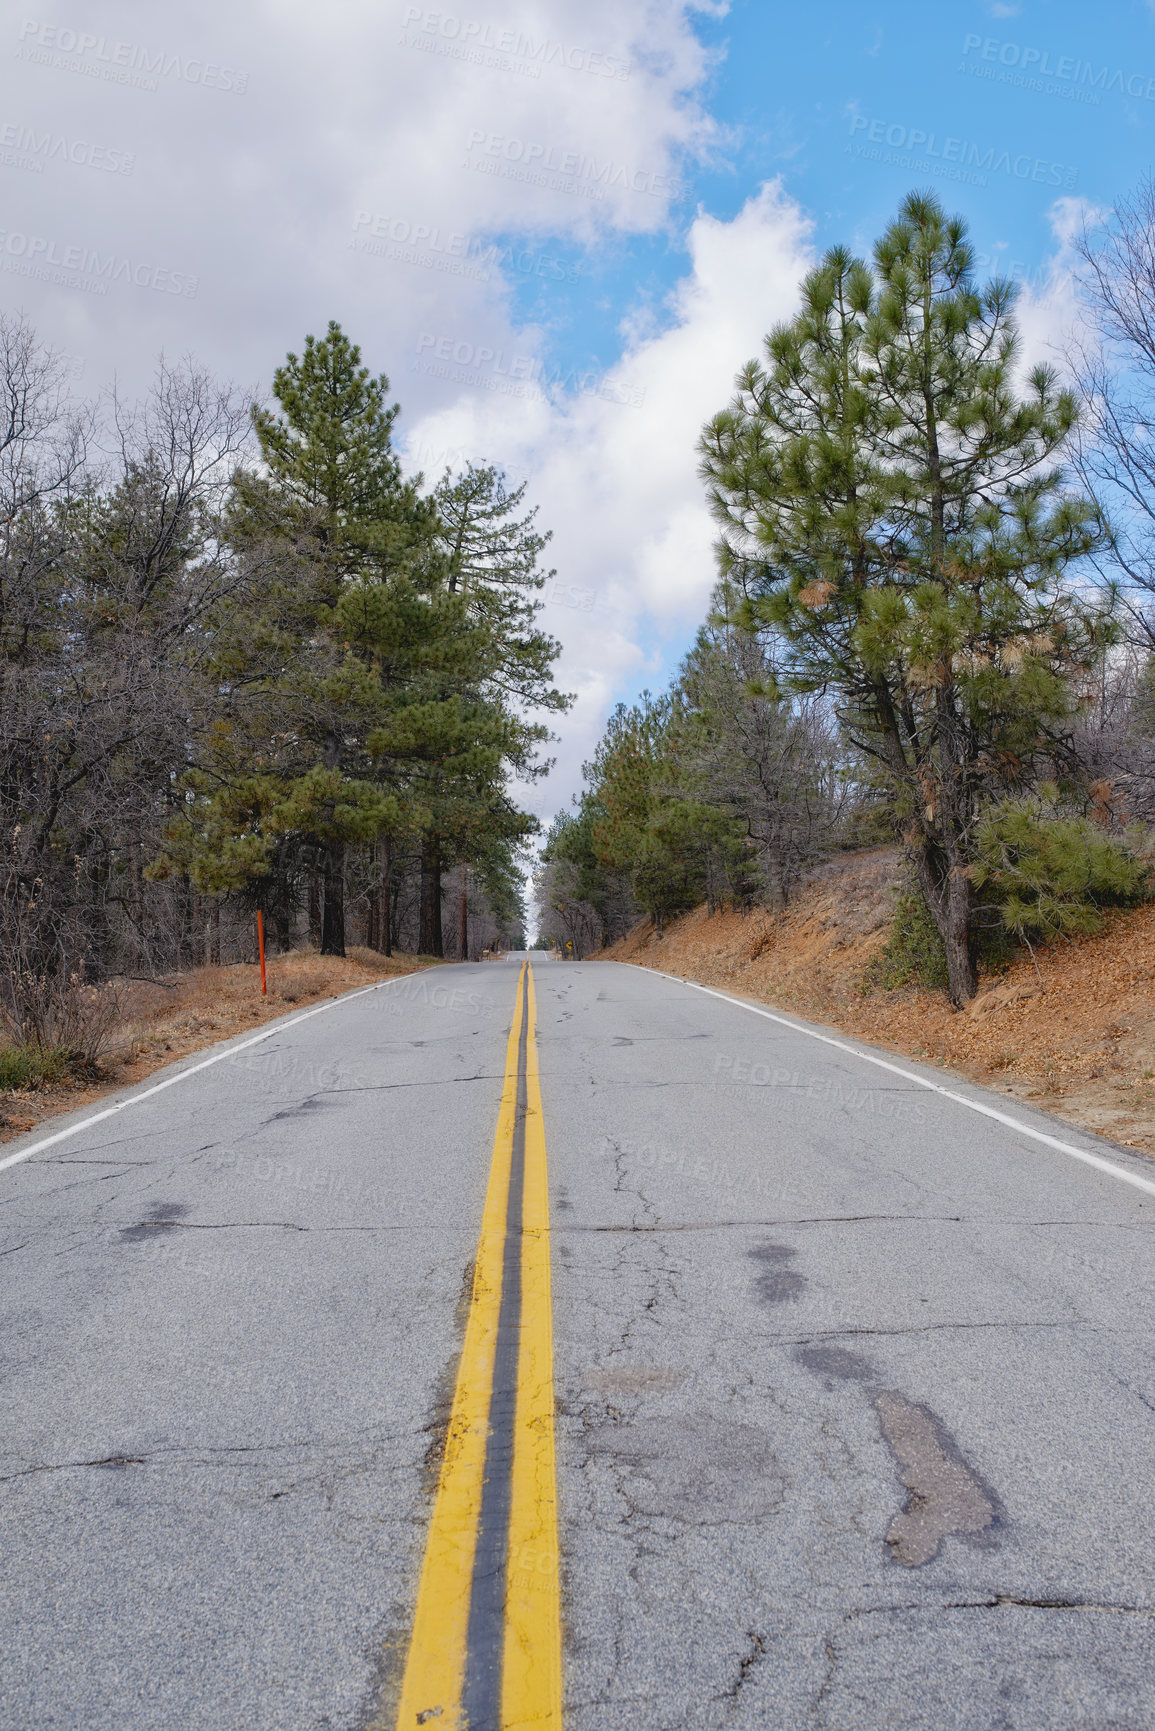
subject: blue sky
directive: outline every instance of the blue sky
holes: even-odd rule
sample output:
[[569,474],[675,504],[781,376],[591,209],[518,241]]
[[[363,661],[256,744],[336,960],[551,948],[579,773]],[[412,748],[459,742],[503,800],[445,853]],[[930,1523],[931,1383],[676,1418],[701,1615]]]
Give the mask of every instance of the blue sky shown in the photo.
[[[826,4],[815,8],[763,6],[740,0],[722,16],[697,18],[694,26],[712,61],[701,99],[718,132],[704,160],[681,159],[686,193],[671,209],[669,228],[659,235],[624,237],[588,252],[577,280],[559,291],[522,281],[515,302],[520,320],[544,323],[556,372],[611,366],[621,350],[621,320],[640,305],[661,318],[664,297],[686,270],[685,227],[698,209],[731,220],[760,183],[777,178],[812,220],[816,248],[847,242],[866,255],[911,186],[929,187],[967,221],[984,274],[1009,274],[1038,287],[1055,257],[1054,208],[1060,197],[1106,208],[1149,170],[1155,110],[1155,14],[1138,0],[1120,0],[1096,13],[1072,0],[1015,5]],[[685,631],[658,628],[644,638],[647,666],[619,689],[628,698],[672,674],[688,639]]]
[[[739,0],[722,17],[696,16],[693,28],[711,55],[712,70],[702,89],[703,104],[719,129],[717,143],[703,162],[686,153],[679,168],[687,193],[671,210],[670,229],[659,236],[633,237],[590,251],[577,281],[559,291],[522,278],[515,303],[524,322],[547,321],[559,367],[610,364],[619,350],[619,320],[637,303],[656,305],[685,269],[684,228],[697,206],[729,219],[761,182],[777,176],[813,219],[818,247],[847,242],[866,252],[912,185],[929,186],[968,221],[980,256],[1018,275],[1041,269],[1055,250],[1049,215],[1054,199],[1067,191],[1095,205],[1108,205],[1147,169],[1155,116],[1155,12],[1140,0],[1116,0],[1096,12],[1072,0],[1015,5],[824,4],[814,8],[767,6]],[[967,146],[960,162],[941,160],[948,139]],[[966,154],[976,159],[973,185],[949,171],[966,166]],[[496,239],[515,246],[521,237],[514,231]]]

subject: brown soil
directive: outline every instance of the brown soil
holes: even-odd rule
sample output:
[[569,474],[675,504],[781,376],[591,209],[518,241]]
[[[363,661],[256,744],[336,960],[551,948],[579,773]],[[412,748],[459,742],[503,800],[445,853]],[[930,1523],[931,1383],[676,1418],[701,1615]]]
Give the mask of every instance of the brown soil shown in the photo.
[[709,918],[702,907],[674,923],[660,940],[648,922],[603,955],[689,977],[830,1025],[896,1052],[933,1062],[1138,1150],[1155,1155],[1155,904],[1115,915],[1103,934],[1038,948],[1038,972],[1028,953],[999,975],[982,979],[979,996],[965,1013],[953,1013],[943,993],[929,989],[863,990],[864,971],[886,942],[898,875],[898,855],[891,849],[844,855],[817,870],[786,912],[718,913]]
[[431,959],[395,955],[389,959],[366,948],[353,948],[343,960],[307,951],[272,958],[267,965],[268,996],[261,997],[259,969],[255,964],[200,968],[159,981],[120,981],[120,1015],[98,1078],[34,1090],[0,1092],[0,1144],[33,1128],[48,1117],[90,1104],[114,1089],[139,1082],[171,1062],[315,1002],[388,977],[405,975],[432,964]]

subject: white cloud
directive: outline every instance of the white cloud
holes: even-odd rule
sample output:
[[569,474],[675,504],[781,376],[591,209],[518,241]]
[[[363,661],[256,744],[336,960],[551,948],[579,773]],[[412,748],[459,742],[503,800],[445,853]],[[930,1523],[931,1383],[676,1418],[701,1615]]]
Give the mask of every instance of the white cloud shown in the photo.
[[[714,531],[697,474],[697,442],[703,423],[729,400],[738,368],[760,351],[764,333],[795,308],[799,279],[811,263],[808,220],[776,183],[769,183],[729,222],[699,213],[688,235],[690,268],[671,298],[670,323],[657,334],[638,336],[603,382],[605,392],[556,404],[465,392],[452,407],[422,419],[413,431],[414,445],[426,454],[447,451],[479,457],[507,451],[520,471],[531,475],[529,494],[556,535],[550,555],[570,593],[546,612],[545,623],[565,642],[559,677],[580,696],[565,724],[558,766],[542,802],[547,810],[564,803],[579,784],[581,761],[590,756],[615,691],[643,676],[663,638],[688,638],[703,616],[715,577],[712,550]],[[594,603],[573,605],[573,590]]]
[[1023,281],[1016,310],[1021,339],[1020,373],[1025,375],[1033,366],[1045,364],[1065,370],[1072,343],[1078,340],[1082,326],[1077,281],[1078,254],[1075,247],[1085,224],[1092,225],[1106,214],[1081,197],[1063,197],[1054,203],[1049,214],[1055,249],[1042,268]]
[[[63,158],[0,164],[5,197],[0,240],[0,302],[24,307],[50,338],[83,359],[95,386],[115,370],[129,386],[145,383],[160,349],[194,352],[202,362],[245,380],[268,376],[285,349],[335,315],[359,338],[373,364],[399,374],[421,331],[483,338],[487,323],[508,297],[503,281],[407,263],[403,250],[376,257],[350,245],[378,226],[439,235],[442,248],[417,246],[438,263],[453,262],[448,239],[510,230],[541,242],[658,232],[669,221],[669,188],[683,160],[708,146],[712,128],[696,99],[707,61],[692,27],[692,4],[630,0],[505,0],[496,18],[481,0],[459,0],[458,14],[389,0],[340,0],[322,9],[300,0],[157,10],[126,0],[105,0],[82,31],[12,13],[0,25],[0,83],[6,124],[131,157],[131,173],[99,172]],[[117,277],[102,286],[99,267],[110,259],[140,277],[164,273],[159,290]],[[80,255],[97,266],[56,263]],[[194,293],[167,292],[174,279]]]

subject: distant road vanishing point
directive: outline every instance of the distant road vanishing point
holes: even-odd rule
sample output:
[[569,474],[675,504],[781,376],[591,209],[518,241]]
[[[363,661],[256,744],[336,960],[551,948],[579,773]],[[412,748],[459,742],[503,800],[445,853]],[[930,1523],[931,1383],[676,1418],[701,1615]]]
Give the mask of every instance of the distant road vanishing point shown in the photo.
[[638,968],[534,956],[434,969],[361,990],[238,1039],[0,1149],[0,1276],[4,1308],[0,1724],[4,1731],[184,1731],[635,1730],[826,1727],[830,1729],[1155,1727],[1155,1163],[915,1064],[752,1005]]

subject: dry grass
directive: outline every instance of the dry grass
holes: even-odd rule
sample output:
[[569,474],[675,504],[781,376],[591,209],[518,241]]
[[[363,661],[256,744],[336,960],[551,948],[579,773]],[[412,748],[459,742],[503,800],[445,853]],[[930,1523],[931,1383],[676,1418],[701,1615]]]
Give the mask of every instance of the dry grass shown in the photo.
[[1001,975],[983,980],[979,997],[968,1012],[953,1013],[943,993],[920,988],[862,992],[862,973],[887,940],[898,856],[882,849],[837,859],[818,871],[785,914],[689,913],[659,941],[647,925],[605,954],[715,984],[850,1032],[891,1050],[933,1062],[1139,1150],[1155,1155],[1155,905],[1116,915],[1101,936],[1054,942],[1038,951],[1038,971],[1026,954]]
[[11,1091],[0,1096],[0,1143],[31,1129],[48,1117],[86,1104],[112,1089],[139,1082],[164,1065],[304,1006],[384,978],[404,975],[431,964],[429,959],[406,956],[383,957],[370,949],[352,948],[345,959],[324,957],[311,950],[273,958],[267,965],[268,996],[262,999],[257,965],[200,968],[158,981],[127,980],[116,982],[120,1015],[102,1060],[100,1080],[56,1084],[33,1090]]

